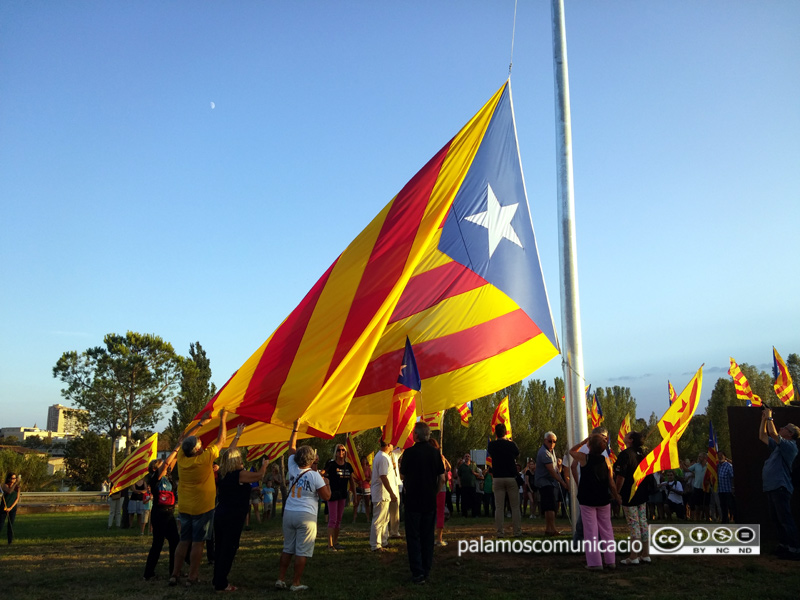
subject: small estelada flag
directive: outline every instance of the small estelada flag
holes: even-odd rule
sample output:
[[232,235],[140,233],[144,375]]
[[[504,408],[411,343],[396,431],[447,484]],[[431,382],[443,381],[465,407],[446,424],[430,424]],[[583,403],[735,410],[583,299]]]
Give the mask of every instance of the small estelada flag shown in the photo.
[[149,463],[157,458],[157,450],[158,434],[156,432],[149,438],[109,474],[108,478],[111,483],[109,494],[112,494],[133,484],[144,477],[148,472]]
[[435,413],[424,415],[420,418],[420,421],[428,424],[432,431],[441,430],[443,416],[445,411],[443,410]]
[[774,389],[779,400],[785,404],[790,403],[794,398],[794,389],[792,379],[787,367],[781,356],[780,356],[777,351],[773,346],[773,361]]
[[732,376],[737,398],[747,401],[747,406],[762,407],[762,400],[758,395],[754,394],[747,379],[736,362],[731,356],[730,361],[730,366],[728,374]]
[[411,434],[416,418],[416,397],[421,388],[421,380],[410,341],[407,337],[403,361],[397,381],[389,414],[383,432],[383,439],[396,447],[404,448],[413,444],[413,438]]
[[624,440],[627,435],[631,430],[631,422],[630,413],[628,413],[621,424],[620,429],[618,433],[617,440],[618,447],[620,452],[624,451],[626,449],[626,445]]
[[508,395],[497,405],[497,406],[493,414],[491,424],[491,434],[493,434],[496,425],[501,423],[505,425],[507,433],[505,438],[510,440],[512,437],[512,431],[510,419]]

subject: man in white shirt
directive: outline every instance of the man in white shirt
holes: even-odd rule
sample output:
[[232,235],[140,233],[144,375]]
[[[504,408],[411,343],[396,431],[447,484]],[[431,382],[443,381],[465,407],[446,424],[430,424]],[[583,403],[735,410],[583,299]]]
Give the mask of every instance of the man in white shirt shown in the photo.
[[373,504],[373,518],[370,533],[370,545],[372,551],[383,551],[389,544],[389,522],[390,502],[398,502],[398,492],[397,475],[390,455],[393,448],[390,444],[381,439],[381,449],[374,458],[372,467],[371,486],[371,496]]

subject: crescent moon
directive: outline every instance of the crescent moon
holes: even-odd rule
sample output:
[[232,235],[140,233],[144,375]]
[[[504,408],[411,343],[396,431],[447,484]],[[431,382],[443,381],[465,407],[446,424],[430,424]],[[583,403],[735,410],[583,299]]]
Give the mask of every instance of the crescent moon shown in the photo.
[[211,101],[213,102],[210,102],[210,108],[213,110],[215,107],[215,102]]

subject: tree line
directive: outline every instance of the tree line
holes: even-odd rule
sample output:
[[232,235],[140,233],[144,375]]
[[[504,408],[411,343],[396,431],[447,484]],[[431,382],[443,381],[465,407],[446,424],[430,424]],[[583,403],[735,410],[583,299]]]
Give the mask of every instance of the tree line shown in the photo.
[[[173,409],[163,436],[174,445],[193,417],[209,402],[216,392],[209,358],[199,342],[190,344],[188,357],[179,356],[170,344],[156,335],[128,332],[124,335],[107,334],[103,346],[64,353],[53,368],[53,375],[65,384],[62,394],[66,400],[86,410],[84,424],[92,433],[67,445],[65,457],[70,473],[81,485],[92,486],[102,481],[119,459],[133,451],[135,440],[148,437],[169,407]],[[473,401],[473,411],[469,427],[463,427],[457,409],[446,410],[443,421],[443,430],[435,435],[441,442],[444,455],[452,462],[469,450],[486,448],[491,435],[491,418],[498,403],[508,395],[513,438],[521,450],[520,461],[536,456],[545,432],[553,431],[558,437],[557,452],[560,457],[567,452],[567,429],[563,379],[555,378],[553,382],[532,378]],[[731,377],[718,378],[704,413],[696,414],[679,443],[680,457],[693,457],[707,448],[709,421],[713,422],[720,449],[729,451],[730,445],[726,407],[744,405],[744,401],[737,399]],[[632,429],[643,433],[650,448],[661,441],[655,424],[661,416],[652,412],[646,420],[637,414],[637,403],[627,386],[595,387],[613,450],[617,450],[617,433],[626,415],[630,413]],[[780,404],[772,388],[772,375],[746,363],[740,365],[754,391],[769,406]],[[362,457],[378,449],[380,428],[357,435],[354,442]],[[324,463],[332,454],[336,444],[344,442],[345,434],[329,440],[312,439],[307,442],[318,450]],[[800,356],[788,354],[787,365],[795,383],[800,382]],[[119,455],[111,450],[116,439],[124,435],[127,440],[126,450]],[[89,465],[86,456],[106,456],[100,465]],[[107,435],[105,442],[97,434]]]

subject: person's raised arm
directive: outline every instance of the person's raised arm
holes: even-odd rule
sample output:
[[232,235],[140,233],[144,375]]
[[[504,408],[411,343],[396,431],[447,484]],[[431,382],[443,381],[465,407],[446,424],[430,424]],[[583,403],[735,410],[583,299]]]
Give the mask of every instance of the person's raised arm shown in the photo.
[[574,465],[578,462],[581,466],[585,466],[587,454],[580,452],[580,448],[588,442],[588,437],[582,441],[578,443],[569,450],[569,455],[573,458],[573,462],[570,469],[576,468],[573,472],[573,476],[577,481],[577,469]]
[[289,447],[287,451],[288,455],[294,455],[296,452],[297,436],[299,428],[300,419],[297,419],[294,423],[292,432],[289,439]]
[[261,468],[257,471],[249,471],[244,469],[240,470],[239,475],[239,483],[252,483],[260,481],[265,477],[268,462],[267,458],[262,460]]
[[201,417],[201,418],[196,425],[183,435],[180,438],[176,446],[157,471],[158,479],[162,478],[168,469],[172,468],[177,459],[177,455],[181,447],[183,440],[187,437],[193,435],[202,427],[210,422],[210,417]]
[[238,441],[242,434],[245,428],[245,424],[241,423],[237,426],[237,431],[234,437],[232,442],[229,447],[229,451],[234,449],[237,447]]
[[768,444],[770,436],[773,440],[778,441],[778,434],[773,422],[772,412],[770,408],[765,406],[762,411],[761,421],[759,433],[759,438],[763,443]]
[[218,448],[224,447],[227,437],[227,423],[228,413],[224,407],[219,414],[220,424],[219,429],[218,436],[214,443]]

